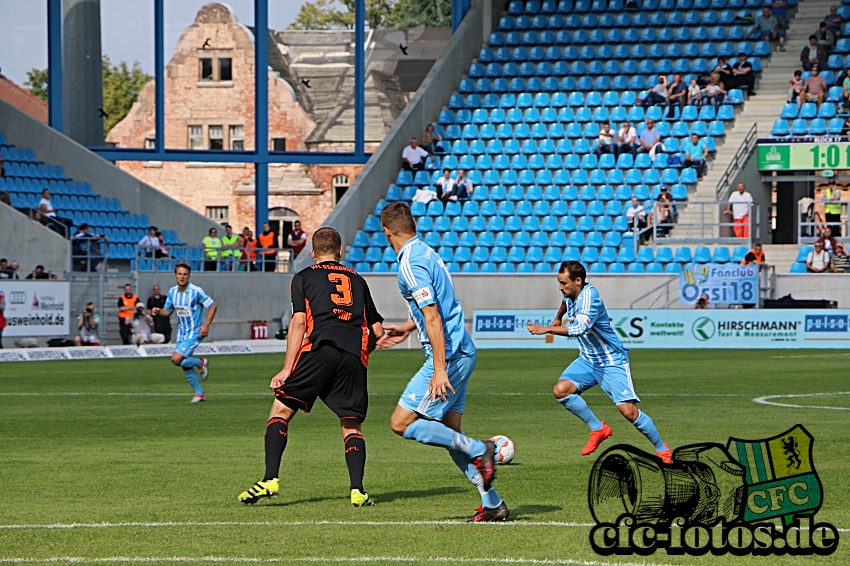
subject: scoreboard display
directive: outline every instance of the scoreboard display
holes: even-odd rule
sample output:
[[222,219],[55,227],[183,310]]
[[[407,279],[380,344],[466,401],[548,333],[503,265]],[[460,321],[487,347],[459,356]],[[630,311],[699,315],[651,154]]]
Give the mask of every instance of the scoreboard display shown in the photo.
[[792,143],[782,139],[779,143],[760,142],[758,148],[758,166],[760,171],[796,171],[840,169],[850,169],[850,141],[844,141],[848,138],[839,138],[843,141],[812,143],[810,142]]

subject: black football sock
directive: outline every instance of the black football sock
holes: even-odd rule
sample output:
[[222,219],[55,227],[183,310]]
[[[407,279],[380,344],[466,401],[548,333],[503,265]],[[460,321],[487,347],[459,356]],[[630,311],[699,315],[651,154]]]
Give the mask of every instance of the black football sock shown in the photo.
[[349,472],[351,489],[357,489],[364,493],[363,480],[366,457],[366,449],[364,436],[355,432],[345,437],[344,441],[346,462]]
[[288,435],[288,423],[285,419],[278,417],[274,417],[268,421],[266,432],[264,439],[265,443],[265,452],[266,470],[263,482],[278,477],[281,460],[284,451],[286,447]]

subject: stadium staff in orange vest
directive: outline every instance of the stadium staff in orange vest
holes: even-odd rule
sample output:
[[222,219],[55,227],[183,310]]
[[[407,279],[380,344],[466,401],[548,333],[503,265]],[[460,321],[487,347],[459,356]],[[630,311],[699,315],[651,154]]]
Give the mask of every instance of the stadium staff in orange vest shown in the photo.
[[765,254],[760,243],[756,243],[753,248],[748,251],[744,258],[740,263],[740,265],[748,265],[755,264],[760,266],[760,267],[768,265],[765,260]]
[[134,295],[132,285],[128,283],[124,285],[124,294],[118,298],[118,311],[120,336],[124,345],[131,345],[131,329],[130,323],[135,313],[135,306],[139,301],[138,296]]
[[270,230],[270,224],[267,222],[263,224],[263,232],[257,237],[260,248],[265,249],[259,254],[263,267],[259,270],[269,272],[273,272],[275,268],[277,249],[276,234]]
[[247,272],[256,271],[256,249],[258,245],[257,241],[253,236],[252,231],[246,226],[243,231],[241,240],[244,251],[242,255],[242,265]]

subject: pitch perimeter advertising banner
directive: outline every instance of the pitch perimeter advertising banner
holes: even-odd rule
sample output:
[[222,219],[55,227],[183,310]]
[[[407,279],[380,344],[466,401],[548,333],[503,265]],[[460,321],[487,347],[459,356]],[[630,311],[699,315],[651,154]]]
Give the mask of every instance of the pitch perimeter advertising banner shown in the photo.
[[[637,310],[608,310],[612,326],[626,348],[845,348],[850,348],[850,310],[821,310],[761,309],[687,310],[673,309]],[[576,340],[558,336],[533,336],[525,329],[528,322],[549,325],[556,312],[554,308],[547,310],[475,310],[473,316],[473,338],[479,348],[577,348]]]
[[70,301],[70,282],[56,282],[14,281],[0,279],[0,293],[5,301],[5,311],[6,327],[3,332],[4,337],[33,336],[61,336],[69,334]]

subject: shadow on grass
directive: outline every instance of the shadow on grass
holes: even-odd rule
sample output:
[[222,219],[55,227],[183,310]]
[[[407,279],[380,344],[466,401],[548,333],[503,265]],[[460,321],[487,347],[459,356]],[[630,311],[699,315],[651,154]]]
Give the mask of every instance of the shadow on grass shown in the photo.
[[541,504],[539,505],[532,504],[528,505],[521,505],[515,508],[511,509],[511,519],[516,520],[521,520],[532,516],[561,510],[562,506]]
[[377,503],[385,503],[394,501],[400,499],[407,499],[424,498],[445,495],[450,495],[469,491],[458,487],[443,487],[439,488],[414,490],[403,490],[385,493],[378,493],[374,494],[374,501]]

